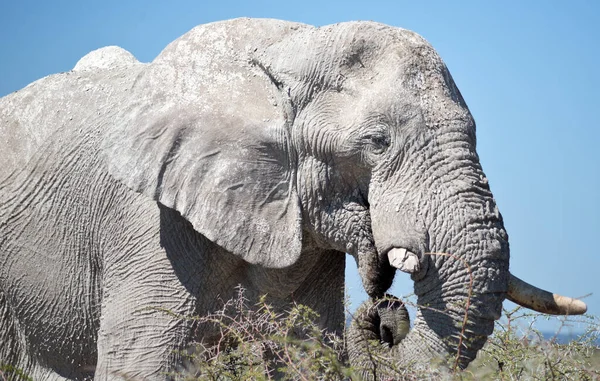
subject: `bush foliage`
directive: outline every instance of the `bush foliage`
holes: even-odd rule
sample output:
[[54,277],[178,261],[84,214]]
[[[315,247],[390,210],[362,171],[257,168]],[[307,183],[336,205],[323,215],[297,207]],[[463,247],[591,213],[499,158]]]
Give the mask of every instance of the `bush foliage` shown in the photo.
[[[198,343],[192,354],[187,354],[186,369],[170,375],[179,380],[269,380],[273,379],[296,380],[359,380],[358,371],[349,366],[345,357],[346,350],[343,338],[322,332],[316,324],[318,315],[307,306],[295,305],[285,312],[277,312],[262,299],[256,306],[250,306],[240,290],[237,298],[228,302],[222,310],[209,316],[198,318],[199,322],[215,324],[219,328],[220,338],[218,343],[210,346]],[[511,311],[505,310],[502,318],[497,322],[495,331],[479,354],[477,359],[464,371],[452,372],[446,369],[431,369],[426,372],[407,369],[397,369],[398,379],[419,380],[583,380],[600,380],[600,320],[591,316],[561,318],[562,325],[554,337],[547,339],[533,327],[537,320],[550,318],[545,315],[533,313],[519,307]],[[574,325],[585,328],[585,332],[566,343],[561,343],[558,339],[560,333]],[[374,361],[391,361],[373,356]]]
[[352,369],[347,365],[344,356],[345,351],[343,339],[333,334],[324,333],[317,324],[318,315],[308,307],[301,305],[295,305],[285,312],[276,312],[274,308],[262,300],[256,306],[249,306],[241,288],[237,298],[226,303],[223,309],[209,316],[197,318],[198,322],[213,324],[218,328],[220,334],[217,344],[207,345],[198,342],[190,353],[186,353],[185,369],[170,376],[178,380],[267,380],[274,379],[297,380],[336,380],[355,379]]

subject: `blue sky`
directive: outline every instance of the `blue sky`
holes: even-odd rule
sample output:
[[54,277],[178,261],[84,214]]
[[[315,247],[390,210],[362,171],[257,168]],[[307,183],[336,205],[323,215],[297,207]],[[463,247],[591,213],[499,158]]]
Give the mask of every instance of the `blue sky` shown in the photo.
[[[231,1],[122,1],[107,0],[100,2],[68,1],[5,1],[0,4],[0,97],[46,75],[70,70],[81,57],[90,51],[106,45],[118,45],[130,51],[141,61],[150,61],[170,42],[198,24],[242,16],[278,18],[318,25],[354,20],[371,20],[414,30],[430,41],[445,61],[477,122],[478,152],[503,216],[510,236],[512,273],[538,286],[572,296],[584,296],[591,313],[600,315],[600,221],[600,52],[600,2],[594,1],[426,1]],[[352,304],[355,308],[364,297],[353,261],[349,261],[347,282]],[[412,292],[412,281],[399,273],[391,292],[400,296]],[[556,328],[559,324],[552,320],[538,325],[543,330]]]

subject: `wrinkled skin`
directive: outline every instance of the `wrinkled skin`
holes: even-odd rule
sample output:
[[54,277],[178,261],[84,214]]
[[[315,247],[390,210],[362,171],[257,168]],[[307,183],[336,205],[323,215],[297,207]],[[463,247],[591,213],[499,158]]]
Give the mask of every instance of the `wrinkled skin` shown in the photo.
[[[197,27],[168,46],[151,64],[141,64],[126,51],[112,47],[90,53],[70,72],[46,77],[0,100],[0,300],[0,342],[0,362],[15,364],[39,379],[111,379],[120,375],[159,380],[180,361],[177,352],[193,340],[210,338],[214,332],[158,310],[167,309],[181,315],[204,314],[219,308],[241,283],[251,301],[265,293],[277,307],[294,301],[308,305],[320,314],[322,327],[335,332],[342,331],[345,252],[355,257],[365,290],[373,299],[384,295],[396,275],[387,252],[411,253],[403,270],[411,272],[420,307],[411,333],[392,346],[399,366],[457,352],[459,328],[463,321],[470,277],[473,282],[464,347],[458,354],[461,368],[469,364],[492,331],[508,289],[509,239],[475,151],[475,123],[442,60],[428,43],[412,32],[371,22],[352,22],[318,28],[280,21],[240,19]],[[453,257],[426,253],[451,253]]]

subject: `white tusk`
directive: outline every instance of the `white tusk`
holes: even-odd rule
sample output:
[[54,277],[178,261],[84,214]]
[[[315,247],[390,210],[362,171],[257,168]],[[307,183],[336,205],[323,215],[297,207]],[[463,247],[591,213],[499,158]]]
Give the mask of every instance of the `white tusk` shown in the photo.
[[388,253],[388,258],[390,265],[404,272],[412,274],[418,272],[420,269],[420,263],[419,259],[417,255],[403,248],[392,248]]
[[580,300],[551,293],[538,288],[523,281],[515,276],[510,274],[507,298],[515,303],[527,308],[543,313],[558,315],[577,315],[584,314],[587,310],[586,304]]

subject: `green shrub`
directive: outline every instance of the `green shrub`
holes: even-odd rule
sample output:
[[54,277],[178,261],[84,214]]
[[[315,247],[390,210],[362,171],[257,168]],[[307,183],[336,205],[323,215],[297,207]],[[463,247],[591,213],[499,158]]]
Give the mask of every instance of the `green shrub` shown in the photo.
[[8,380],[23,381],[33,381],[33,379],[20,369],[16,368],[12,365],[0,363],[0,381]]
[[276,379],[297,380],[336,380],[355,379],[351,369],[345,364],[344,357],[345,350],[343,339],[335,335],[323,333],[316,324],[319,315],[304,305],[294,305],[285,312],[277,312],[262,299],[256,306],[249,306],[240,289],[238,298],[227,302],[222,310],[208,316],[197,318],[198,323],[215,325],[219,329],[220,337],[217,343],[212,345],[196,344],[192,350],[186,353],[185,370],[171,375],[176,380],[262,380]]
[[[600,337],[600,319],[586,315],[578,317],[573,316],[557,318],[530,312],[518,307],[511,311],[505,310],[502,318],[497,322],[495,331],[468,370],[475,379],[522,380],[600,380],[600,349],[598,345]],[[534,328],[538,319],[560,319],[561,325],[553,337],[549,339],[545,338],[541,332]],[[559,339],[560,333],[573,325],[585,328],[583,333],[573,338],[567,343],[561,343]]]

